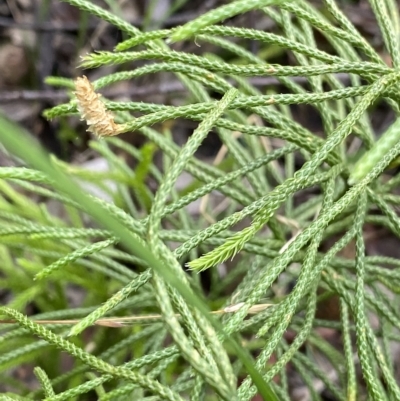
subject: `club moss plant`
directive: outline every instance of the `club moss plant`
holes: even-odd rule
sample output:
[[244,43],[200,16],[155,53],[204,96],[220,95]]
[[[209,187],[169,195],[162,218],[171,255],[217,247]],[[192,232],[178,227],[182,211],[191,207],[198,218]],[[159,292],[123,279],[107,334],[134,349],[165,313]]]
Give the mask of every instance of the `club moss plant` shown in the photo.
[[[294,391],[293,378],[299,378],[314,400],[323,400],[318,383],[336,400],[400,400],[393,343],[399,341],[400,315],[397,307],[400,284],[400,260],[386,255],[367,256],[365,226],[400,236],[398,177],[390,170],[400,153],[399,107],[400,93],[400,21],[395,0],[369,0],[392,64],[388,66],[332,0],[324,0],[322,11],[305,1],[243,0],[229,2],[178,28],[142,32],[112,13],[84,0],[67,0],[71,4],[114,25],[128,37],[111,52],[95,52],[84,56],[81,67],[92,68],[114,65],[129,66],[91,82],[86,75],[73,80],[49,76],[47,83],[71,89],[71,101],[45,111],[48,119],[77,115],[96,136],[89,146],[110,165],[110,172],[97,172],[63,162],[45,153],[27,133],[1,115],[0,141],[24,167],[0,167],[0,285],[10,302],[0,309],[0,383],[5,385],[1,399],[88,400],[251,400],[257,393],[265,400],[290,400]],[[115,83],[166,72],[182,82],[188,94],[176,105],[110,100],[100,96],[100,90]],[[276,33],[230,25],[223,22],[252,10],[275,21]],[[275,46],[292,55],[293,65],[271,64],[245,47],[249,40],[258,42],[262,50]],[[224,162],[211,164],[199,158],[196,152],[211,131],[219,135]],[[392,109],[396,119],[379,140],[370,123],[376,103]],[[180,147],[173,141],[168,122],[179,119],[197,124],[186,143]],[[319,116],[323,133],[315,133],[296,119],[294,106],[307,107]],[[320,303],[327,299],[337,299],[338,318],[317,317]],[[34,366],[35,385],[14,378],[10,369]],[[217,49],[211,54],[198,49],[197,55],[176,49],[175,44],[194,43]],[[252,77],[275,77],[277,84],[264,93],[253,84]],[[146,138],[146,144],[138,149],[122,139],[126,132],[138,132]],[[109,193],[111,202],[88,194],[81,186],[85,181]],[[175,185],[185,171],[194,178],[182,191]],[[331,329],[341,345],[334,347],[320,329]],[[137,161],[133,169],[117,155],[121,149]],[[202,199],[200,214],[196,216],[187,206]],[[215,207],[216,193],[223,194],[223,208]],[[75,294],[83,298],[76,306],[69,298]],[[65,369],[65,354],[72,356],[69,369]],[[106,183],[111,180],[118,186],[115,192]],[[162,157],[162,166],[155,162],[157,152]],[[351,246],[355,252],[349,257],[344,256]],[[201,281],[207,273],[209,289]],[[52,212],[55,203],[63,212]],[[326,45],[320,49],[321,34]],[[158,183],[151,191],[149,181]],[[339,78],[347,73],[348,83]]]

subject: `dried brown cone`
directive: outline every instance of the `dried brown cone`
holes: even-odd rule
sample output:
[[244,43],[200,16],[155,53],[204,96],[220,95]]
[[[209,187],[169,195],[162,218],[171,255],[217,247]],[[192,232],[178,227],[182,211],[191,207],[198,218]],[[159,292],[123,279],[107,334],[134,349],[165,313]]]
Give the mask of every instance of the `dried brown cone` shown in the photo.
[[112,136],[120,134],[122,132],[121,125],[116,124],[114,121],[114,116],[106,108],[101,95],[95,92],[91,83],[86,76],[76,78],[75,85],[76,90],[75,93],[78,103],[78,108],[83,120],[85,120],[89,126],[88,131],[92,132],[99,137],[104,136]]

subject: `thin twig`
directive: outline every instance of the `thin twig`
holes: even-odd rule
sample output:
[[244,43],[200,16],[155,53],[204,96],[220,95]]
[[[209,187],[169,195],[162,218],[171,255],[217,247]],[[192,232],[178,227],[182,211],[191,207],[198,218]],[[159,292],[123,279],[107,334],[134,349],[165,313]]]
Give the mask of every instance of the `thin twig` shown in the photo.
[[[23,100],[30,101],[65,101],[69,99],[68,91],[64,90],[3,90],[0,94],[0,102],[7,102]],[[104,96],[111,99],[123,96],[141,97],[145,97],[157,94],[164,94],[182,92],[186,90],[185,86],[177,80],[156,85],[136,87],[129,88],[125,91],[119,91],[111,90],[102,92]],[[258,87],[267,87],[282,84],[274,77],[256,77],[254,78],[249,78],[249,83]],[[349,80],[349,74],[343,73],[335,74],[336,78],[345,83]],[[304,84],[308,82],[307,78],[301,77],[293,77],[292,80],[299,84]]]
[[[110,327],[114,327],[114,328],[127,326],[144,321],[153,320],[161,320],[163,315],[155,314],[153,315],[142,315],[123,317],[109,317],[100,319],[94,322],[94,325]],[[64,320],[32,320],[38,324],[63,324],[68,325],[80,323],[81,319],[66,319]],[[214,311],[211,311],[211,314],[218,315],[237,312],[244,305],[243,301],[237,304],[228,306],[222,309]],[[248,314],[256,314],[263,311],[273,305],[271,304],[256,304],[249,309]],[[18,322],[13,319],[0,320],[0,324],[13,324]],[[176,314],[176,318],[180,318],[180,314]]]
[[[16,22],[10,18],[0,17],[0,27],[24,30],[32,30],[36,32],[77,32],[80,26],[78,22],[66,23],[61,24],[52,22],[35,22],[31,23],[23,22]],[[183,24],[198,17],[198,13],[189,12],[169,17],[166,21],[162,23],[162,26],[167,27]],[[137,19],[127,21],[132,25],[140,28],[143,24],[143,19]],[[88,24],[88,29],[95,29],[98,25],[98,21],[95,21]],[[159,23],[159,21],[151,21],[154,23]]]

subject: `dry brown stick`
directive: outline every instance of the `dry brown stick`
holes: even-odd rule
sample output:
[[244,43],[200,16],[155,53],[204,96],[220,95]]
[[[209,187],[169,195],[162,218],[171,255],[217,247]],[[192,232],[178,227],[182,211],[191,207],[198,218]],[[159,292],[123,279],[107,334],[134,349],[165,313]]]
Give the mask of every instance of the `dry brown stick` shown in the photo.
[[[107,317],[97,320],[92,324],[96,325],[117,328],[132,325],[143,321],[154,320],[162,320],[163,316],[158,314],[153,314],[149,315],[139,315],[123,317]],[[234,313],[244,306],[244,302],[240,302],[234,305],[230,305],[222,309],[209,312],[215,315],[220,315]],[[38,324],[61,324],[70,325],[79,323],[82,319],[63,319],[61,320],[32,320]],[[257,314],[274,305],[270,304],[264,303],[253,305],[248,311],[249,315]],[[13,319],[0,319],[0,325],[17,323],[17,321]],[[180,314],[176,314],[176,318],[180,318]]]
[[[74,22],[70,23],[66,22],[61,23],[47,22],[40,22],[42,23],[35,22],[31,23],[23,22],[17,22],[10,18],[0,17],[0,27],[24,30],[32,30],[36,32],[77,32],[80,26],[79,22]],[[198,17],[199,13],[188,12],[173,16],[172,16],[162,23],[162,26],[167,27],[183,24]],[[138,18],[133,20],[128,21],[132,26],[141,27],[143,24],[143,19]],[[88,29],[95,29],[98,24],[98,20],[89,24]],[[160,21],[152,21],[150,23],[157,23]]]
[[[65,101],[69,99],[68,91],[64,90],[2,90],[0,93],[0,103],[23,100],[30,101]],[[122,92],[121,91],[109,90],[102,92],[106,98],[115,98],[123,96],[136,97],[145,97],[157,94],[165,94],[177,92],[182,92],[186,90],[183,84],[178,81],[173,81],[157,85],[134,87]],[[249,82],[255,86],[260,87],[264,87],[276,85],[281,86],[281,83],[274,77],[256,77],[249,79]],[[349,82],[349,74],[343,73],[334,75],[341,81],[344,82]],[[293,81],[299,84],[303,84],[307,83],[307,78],[301,77],[293,77]]]

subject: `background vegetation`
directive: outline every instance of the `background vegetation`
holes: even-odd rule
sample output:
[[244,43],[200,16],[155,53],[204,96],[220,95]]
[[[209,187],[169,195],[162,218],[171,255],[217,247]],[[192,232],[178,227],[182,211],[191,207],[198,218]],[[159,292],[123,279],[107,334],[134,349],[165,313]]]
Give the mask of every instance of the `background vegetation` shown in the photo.
[[[366,31],[361,34],[342,10],[348,7],[330,0],[315,4],[304,1],[243,0],[205,5],[198,17],[179,27],[179,18],[192,7],[185,1],[170,2],[160,18],[160,2],[149,2],[139,28],[123,19],[123,3],[96,4],[83,0],[67,0],[80,11],[77,39],[85,43],[85,32],[103,27],[97,38],[110,37],[78,61],[89,81],[54,68],[44,82],[61,90],[46,92],[49,98],[69,96],[70,101],[45,109],[39,132],[56,131],[51,141],[41,141],[54,153],[50,157],[32,137],[32,125],[27,130],[1,116],[0,140],[4,146],[0,171],[0,287],[3,300],[0,345],[0,399],[99,400],[260,400],[400,400],[397,372],[400,317],[397,306],[400,280],[398,245],[400,231],[397,159],[399,152],[400,17],[395,0],[371,0],[367,5],[380,33],[375,43]],[[106,36],[106,26],[95,17],[113,26]],[[87,128],[97,136],[90,137],[82,131]]]

